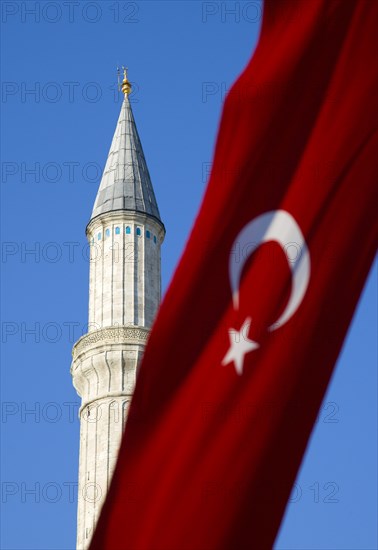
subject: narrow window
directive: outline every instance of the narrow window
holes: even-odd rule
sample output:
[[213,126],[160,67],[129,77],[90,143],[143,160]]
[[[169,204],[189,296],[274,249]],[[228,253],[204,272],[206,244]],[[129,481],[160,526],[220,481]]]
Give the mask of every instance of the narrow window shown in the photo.
[[150,238],[150,231],[147,230],[146,232],[146,236],[149,240]]
[[101,240],[101,233],[99,232],[97,236],[97,239],[100,240]]
[[153,239],[155,244],[157,243],[157,239],[155,235]]
[[117,227],[115,229],[115,234],[118,235],[120,234],[120,229],[121,228]]
[[131,233],[131,229],[130,226],[127,226],[126,229],[126,234],[130,234]]
[[105,234],[106,237],[109,237],[110,235],[110,229],[106,229]]
[[136,233],[139,237],[141,234],[141,229],[138,227],[137,226]]

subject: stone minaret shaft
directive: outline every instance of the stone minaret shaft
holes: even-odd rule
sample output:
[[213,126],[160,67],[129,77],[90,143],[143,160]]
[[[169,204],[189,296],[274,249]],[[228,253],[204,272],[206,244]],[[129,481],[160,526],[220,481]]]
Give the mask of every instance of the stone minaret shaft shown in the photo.
[[161,296],[160,247],[165,235],[146,163],[128,97],[131,88],[126,73],[122,84],[124,100],[90,221],[86,231],[91,250],[89,294],[89,331],[74,345],[71,371],[74,385],[82,400],[80,412],[80,443],[78,507],[77,548],[81,550],[88,547],[113,473],[138,368],[150,329],[159,305]]

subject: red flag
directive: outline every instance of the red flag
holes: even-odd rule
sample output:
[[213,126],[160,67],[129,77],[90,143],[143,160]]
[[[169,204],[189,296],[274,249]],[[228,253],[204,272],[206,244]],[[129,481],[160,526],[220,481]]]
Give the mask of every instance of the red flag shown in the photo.
[[254,56],[226,98],[208,189],[188,244],[155,323],[139,375],[116,471],[90,550],[174,550],[268,548],[272,546],[315,419],[373,257],[377,241],[376,194],[377,160],[377,57],[375,45],[378,5],[376,1],[322,0],[265,1],[261,38]]

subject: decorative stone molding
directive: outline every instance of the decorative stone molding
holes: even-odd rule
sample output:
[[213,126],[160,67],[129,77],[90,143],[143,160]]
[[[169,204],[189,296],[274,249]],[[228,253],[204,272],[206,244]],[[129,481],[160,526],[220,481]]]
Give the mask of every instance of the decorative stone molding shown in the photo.
[[96,232],[99,227],[103,227],[105,223],[125,223],[129,221],[142,224],[152,223],[156,226],[156,230],[159,235],[160,243],[163,243],[166,232],[165,227],[161,220],[149,214],[142,212],[132,210],[120,209],[101,214],[91,219],[86,228],[86,233],[87,237]]
[[131,326],[120,326],[118,327],[109,327],[91,332],[81,337],[74,346],[72,352],[73,359],[75,360],[80,353],[91,347],[95,347],[96,343],[100,345],[106,342],[114,344],[135,343],[146,344],[149,334],[149,329],[143,327]]

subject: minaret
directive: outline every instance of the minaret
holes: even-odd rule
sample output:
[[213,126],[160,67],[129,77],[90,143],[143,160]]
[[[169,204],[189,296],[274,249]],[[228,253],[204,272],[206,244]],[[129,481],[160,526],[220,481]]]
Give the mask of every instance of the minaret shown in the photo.
[[77,548],[81,550],[88,547],[112,476],[138,369],[150,330],[161,299],[161,270],[160,247],[165,235],[165,229],[161,219],[129,100],[130,87],[125,68],[122,89],[124,100],[91,217],[86,229],[91,251],[89,286],[89,331],[74,344],[71,371],[74,385],[82,400],[80,411],[80,441]]

